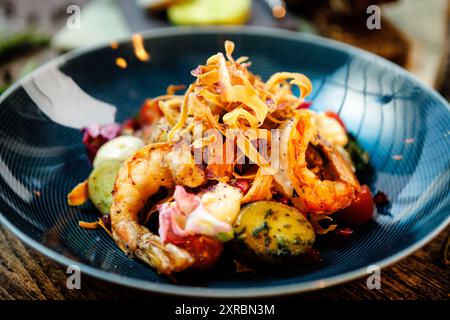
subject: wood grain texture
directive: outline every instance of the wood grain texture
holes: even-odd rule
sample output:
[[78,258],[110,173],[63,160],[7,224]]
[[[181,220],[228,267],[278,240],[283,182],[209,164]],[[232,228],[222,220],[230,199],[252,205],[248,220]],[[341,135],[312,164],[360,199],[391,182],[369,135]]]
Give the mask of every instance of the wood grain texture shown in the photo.
[[[0,226],[0,299],[48,299],[52,300],[69,299],[128,299],[132,298],[147,299],[153,299],[159,295],[122,287],[82,275],[81,290],[71,290],[66,287],[67,276],[65,267],[61,266],[25,245],[7,230]],[[381,290],[369,290],[366,286],[366,279],[364,278],[346,284],[317,291],[293,296],[289,299],[307,299],[311,300],[326,299],[340,299],[345,300],[358,299],[448,299],[450,291],[450,270],[442,262],[442,248],[450,232],[449,226],[439,236],[420,250],[396,264],[383,270],[382,271]]]

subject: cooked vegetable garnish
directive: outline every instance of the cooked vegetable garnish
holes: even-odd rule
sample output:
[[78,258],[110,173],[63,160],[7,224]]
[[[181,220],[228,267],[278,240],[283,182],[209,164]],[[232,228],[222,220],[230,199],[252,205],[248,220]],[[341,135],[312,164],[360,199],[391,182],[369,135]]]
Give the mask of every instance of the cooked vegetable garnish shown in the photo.
[[101,226],[98,221],[91,222],[79,221],[79,226],[86,229],[96,229],[101,228]]
[[101,125],[103,126],[93,124],[87,127],[82,130],[83,134],[83,143],[86,148],[86,152],[89,160],[93,161],[100,147],[107,142],[117,137],[121,131],[121,125],[114,123],[113,124]]
[[346,208],[340,210],[336,213],[337,219],[348,224],[362,224],[366,223],[371,220],[374,212],[374,203],[372,193],[367,185],[363,185],[361,188],[361,191],[356,194],[356,197],[350,205]]
[[128,156],[141,147],[144,146],[144,142],[140,139],[136,137],[132,136],[120,136],[107,142],[100,147],[97,153],[93,162],[93,166],[96,167],[100,165],[101,163],[113,160],[121,162],[125,161]]
[[122,163],[118,161],[111,160],[100,163],[91,173],[88,180],[89,190],[89,197],[96,208],[103,214],[108,214],[112,203],[112,193],[115,180],[121,164]]
[[235,240],[242,251],[246,255],[257,260],[273,263],[282,263],[290,260],[309,250],[314,243],[315,235],[313,228],[306,218],[295,208],[273,201],[256,201],[244,207],[238,217],[234,227],[235,231]]
[[359,179],[364,181],[366,177],[370,174],[372,169],[369,164],[370,158],[369,154],[361,147],[356,139],[353,135],[349,134],[348,137],[348,143],[345,147],[345,149],[350,155],[353,165],[355,169],[355,173],[358,178]]
[[80,183],[69,193],[67,197],[68,203],[71,206],[77,206],[81,205],[85,203],[89,200],[88,185],[88,184],[87,180]]

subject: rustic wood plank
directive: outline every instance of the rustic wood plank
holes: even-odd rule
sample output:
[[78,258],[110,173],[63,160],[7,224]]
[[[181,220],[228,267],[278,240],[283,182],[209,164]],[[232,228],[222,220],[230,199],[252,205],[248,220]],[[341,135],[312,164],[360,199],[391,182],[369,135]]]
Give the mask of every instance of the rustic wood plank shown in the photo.
[[[86,276],[82,277],[82,288],[78,290],[70,290],[65,286],[67,278],[65,267],[61,266],[25,245],[8,231],[0,226],[0,299],[118,299],[129,298],[152,299],[157,295],[127,288],[105,282]],[[450,290],[449,285],[449,270],[441,261],[443,245],[450,232],[450,227],[422,249],[398,263],[382,271],[382,290],[367,290],[365,277],[350,283],[314,292],[294,296],[290,299],[340,299],[344,300],[357,299],[448,299]]]

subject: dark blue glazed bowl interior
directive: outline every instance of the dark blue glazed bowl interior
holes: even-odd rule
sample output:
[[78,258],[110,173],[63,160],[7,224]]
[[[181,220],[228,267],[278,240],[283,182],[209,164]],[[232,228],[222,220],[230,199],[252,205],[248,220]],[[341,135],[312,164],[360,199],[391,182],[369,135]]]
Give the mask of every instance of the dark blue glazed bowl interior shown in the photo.
[[[398,260],[425,243],[449,222],[450,140],[450,106],[437,94],[421,85],[399,67],[365,52],[319,38],[295,33],[261,29],[173,30],[152,31],[144,36],[146,49],[152,54],[150,62],[140,62],[134,55],[130,42],[124,40],[116,51],[108,46],[72,53],[40,70],[44,76],[48,69],[57,68],[73,79],[80,88],[93,97],[117,107],[116,121],[120,122],[132,116],[146,98],[163,94],[168,84],[188,84],[194,79],[189,72],[217,51],[223,51],[224,40],[233,40],[237,46],[234,56],[250,56],[252,63],[251,70],[266,80],[273,72],[288,71],[304,73],[313,80],[313,91],[308,100],[314,100],[313,109],[337,111],[350,130],[371,156],[371,163],[375,170],[370,182],[372,191],[384,190],[391,200],[390,206],[380,212],[372,222],[356,231],[352,241],[340,247],[323,251],[323,262],[315,266],[302,267],[297,265],[268,273],[234,273],[230,257],[211,270],[182,274],[176,285],[143,263],[127,258],[103,230],[82,230],[78,225],[79,220],[93,221],[96,217],[93,206],[69,207],[65,197],[74,185],[88,177],[91,167],[86,157],[80,131],[54,122],[41,111],[23,88],[32,78],[27,77],[1,97],[0,104],[0,221],[27,243],[63,264],[77,264],[88,274],[130,286],[170,293],[216,296],[264,295],[311,290],[364,275],[366,267],[373,264],[383,266]],[[117,57],[126,58],[128,67],[122,70],[114,63]]]

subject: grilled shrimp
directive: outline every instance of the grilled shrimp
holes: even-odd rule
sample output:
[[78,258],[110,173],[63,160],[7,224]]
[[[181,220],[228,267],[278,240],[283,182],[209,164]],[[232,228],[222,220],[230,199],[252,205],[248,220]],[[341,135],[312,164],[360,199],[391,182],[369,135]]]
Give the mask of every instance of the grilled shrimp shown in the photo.
[[[115,182],[113,194],[113,201],[110,211],[113,238],[119,246],[131,256],[135,256],[155,268],[161,273],[169,275],[183,270],[193,265],[195,261],[192,255],[188,251],[169,243],[163,243],[158,235],[153,234],[145,227],[138,223],[138,213],[145,205],[149,197],[156,193],[162,187],[172,189],[176,181],[182,181],[181,177],[177,176],[174,172],[186,173],[181,167],[186,164],[181,163],[173,164],[170,160],[166,160],[166,156],[177,149],[166,143],[158,143],[145,146],[138,150],[124,162],[119,171]],[[197,186],[205,182],[200,178],[196,180],[190,179],[190,186]],[[193,159],[188,159],[189,170],[202,170],[192,166]]]
[[308,111],[300,111],[296,116],[296,120],[292,127],[288,149],[289,163],[289,170],[293,191],[291,199],[294,205],[304,212],[322,214],[329,214],[346,207],[351,204],[355,197],[355,193],[359,191],[360,185],[351,168],[351,166],[334,147],[320,136],[314,117]]
[[164,159],[164,160],[168,167],[171,172],[176,184],[177,184],[193,188],[201,185],[206,182],[206,176],[204,171],[196,164],[192,155],[190,149],[189,145],[181,141],[174,146],[170,152],[168,152]]

